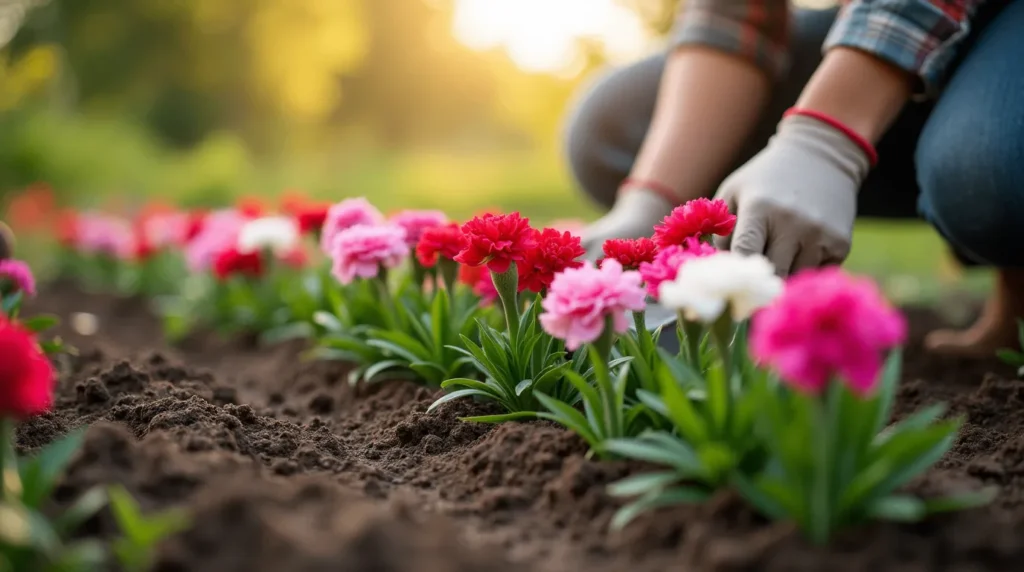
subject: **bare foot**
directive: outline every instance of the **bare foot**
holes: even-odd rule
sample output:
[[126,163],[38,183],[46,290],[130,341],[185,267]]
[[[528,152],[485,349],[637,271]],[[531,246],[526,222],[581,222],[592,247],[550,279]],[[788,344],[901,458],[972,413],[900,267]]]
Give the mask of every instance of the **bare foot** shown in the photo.
[[1018,320],[1024,317],[1024,270],[1016,269],[999,269],[997,273],[994,291],[986,302],[981,315],[975,323],[966,330],[936,330],[926,336],[924,343],[926,349],[937,354],[959,357],[982,358],[993,357],[997,350],[1003,348],[1017,349],[1019,345],[1018,336]]

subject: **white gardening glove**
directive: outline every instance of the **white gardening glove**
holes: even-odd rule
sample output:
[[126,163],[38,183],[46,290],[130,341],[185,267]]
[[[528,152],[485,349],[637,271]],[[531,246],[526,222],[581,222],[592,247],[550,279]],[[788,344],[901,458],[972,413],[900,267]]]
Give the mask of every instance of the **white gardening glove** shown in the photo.
[[613,208],[604,216],[586,227],[581,233],[582,245],[586,252],[585,259],[594,261],[603,256],[603,245],[606,240],[620,238],[631,239],[651,236],[655,225],[659,224],[672,210],[675,206],[656,192],[641,188],[632,188],[623,191],[619,194]]
[[844,133],[819,120],[795,114],[782,120],[767,147],[726,179],[715,196],[725,200],[739,219],[731,237],[716,238],[716,246],[747,254],[765,254],[775,266],[777,273],[784,276],[803,268],[842,263],[850,251],[858,191],[871,166],[867,153]]

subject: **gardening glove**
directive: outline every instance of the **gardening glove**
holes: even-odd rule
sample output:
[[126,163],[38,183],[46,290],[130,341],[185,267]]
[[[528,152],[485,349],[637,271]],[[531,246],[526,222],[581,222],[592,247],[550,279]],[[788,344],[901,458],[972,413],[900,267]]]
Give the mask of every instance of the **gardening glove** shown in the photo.
[[731,237],[716,237],[716,246],[747,254],[764,254],[770,259],[779,275],[785,276],[800,269],[841,263],[850,252],[858,191],[872,164],[865,150],[839,130],[819,120],[795,114],[782,120],[767,147],[727,178],[715,196],[725,200],[739,219]]
[[622,238],[631,239],[651,236],[655,225],[671,212],[675,205],[656,192],[639,187],[621,191],[613,207],[606,215],[589,225],[582,231],[581,242],[586,252],[585,259],[595,261],[603,256],[603,245],[606,240]]

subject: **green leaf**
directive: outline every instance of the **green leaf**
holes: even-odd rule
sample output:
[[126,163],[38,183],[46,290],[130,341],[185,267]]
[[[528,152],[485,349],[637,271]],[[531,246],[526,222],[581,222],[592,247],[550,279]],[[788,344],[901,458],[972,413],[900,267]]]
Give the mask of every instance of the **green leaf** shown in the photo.
[[22,320],[22,324],[28,329],[33,332],[38,333],[42,332],[59,324],[59,319],[57,316],[48,314],[43,314],[41,315],[37,315],[27,319]]
[[524,379],[518,383],[515,387],[515,396],[522,396],[523,393],[531,388],[533,384],[533,379]]
[[603,449],[613,454],[632,459],[675,468],[679,472],[687,476],[702,476],[703,470],[696,456],[691,450],[686,454],[680,454],[680,449],[666,446],[663,442],[653,442],[649,439],[639,438],[608,439],[603,445]]
[[874,425],[874,433],[878,433],[888,424],[892,414],[892,409],[898,388],[902,367],[902,351],[894,350],[890,354],[882,371],[878,397],[879,405]]
[[999,491],[998,487],[993,486],[984,488],[980,490],[928,499],[923,499],[928,513],[932,514],[965,510],[981,507],[991,503],[996,497]]
[[514,421],[534,419],[537,417],[537,412],[521,411],[495,415],[491,415],[467,417],[460,418],[460,420],[465,422],[486,423],[500,423],[510,421]]
[[1024,354],[1014,350],[1004,348],[996,350],[996,354],[999,359],[1005,363],[1012,366],[1019,366],[1024,364]]
[[499,399],[511,399],[511,396],[506,393],[504,388],[495,383],[487,383],[468,378],[454,378],[442,382],[441,386],[444,390],[450,387],[461,387],[480,390],[487,393]]
[[616,530],[621,530],[633,520],[644,513],[660,508],[683,504],[692,504],[704,502],[710,498],[710,493],[702,489],[690,487],[677,487],[660,491],[655,491],[621,508],[614,516],[611,522],[611,529]]
[[325,311],[318,311],[313,314],[313,322],[330,332],[340,332],[345,329],[343,324],[335,315]]
[[53,520],[53,525],[58,535],[62,537],[69,536],[88,520],[97,514],[108,502],[106,490],[100,486],[95,486],[84,493],[67,509]]
[[890,495],[876,500],[866,507],[866,515],[876,519],[903,522],[916,522],[922,520],[927,514],[926,504],[918,498],[908,495]]
[[754,481],[741,474],[734,474],[732,483],[736,490],[762,514],[772,520],[784,520],[788,517],[794,520],[802,520],[802,511],[801,494],[788,487],[783,481],[764,477]]
[[4,297],[0,302],[0,309],[2,309],[3,313],[9,316],[13,315],[23,300],[23,291],[17,291],[8,296]]
[[610,496],[619,497],[631,497],[644,494],[656,489],[662,489],[681,480],[679,474],[675,472],[651,472],[628,477],[611,484],[607,487],[607,491]]
[[668,418],[676,427],[684,438],[696,446],[706,442],[709,438],[709,430],[705,421],[693,406],[690,400],[682,391],[675,379],[662,376],[660,380],[662,390],[661,395],[663,401],[668,410]]
[[368,382],[373,382],[377,376],[389,370],[403,367],[407,365],[406,362],[399,360],[386,360],[367,367],[363,375],[363,379]]
[[79,449],[84,439],[84,429],[79,429],[71,432],[43,448],[39,453],[25,462],[20,471],[23,484],[23,489],[21,501],[30,508],[40,508],[49,497],[58,479]]
[[580,412],[566,404],[541,393],[534,393],[537,400],[552,413],[539,412],[536,416],[558,422],[576,433],[588,443],[591,447],[596,449],[600,443],[600,438],[590,426],[587,420]]
[[476,389],[462,389],[444,395],[432,403],[427,409],[427,413],[429,413],[444,403],[465,397],[476,395],[493,399],[497,399],[493,392],[484,391]]

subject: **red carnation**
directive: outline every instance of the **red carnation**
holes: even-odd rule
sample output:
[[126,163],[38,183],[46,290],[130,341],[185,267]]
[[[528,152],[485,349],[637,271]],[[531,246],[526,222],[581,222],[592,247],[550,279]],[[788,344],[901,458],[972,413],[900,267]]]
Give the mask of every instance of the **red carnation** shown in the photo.
[[193,211],[188,214],[188,221],[187,230],[185,234],[185,242],[188,243],[199,234],[203,227],[207,213],[203,211]]
[[331,205],[327,204],[306,204],[299,207],[295,208],[294,213],[295,218],[302,234],[318,232],[322,229],[327,216],[327,212]]
[[538,246],[527,252],[524,260],[519,265],[519,291],[528,290],[539,293],[544,292],[550,285],[556,274],[568,268],[576,268],[582,266],[582,262],[575,260],[586,252],[581,245],[581,239],[567,231],[563,232],[550,228],[546,228],[540,231],[534,231],[534,238]]
[[17,419],[23,419],[46,412],[52,406],[53,398],[55,373],[52,365],[40,348],[33,333],[23,326],[0,315],[0,417],[11,417]]
[[439,256],[448,259],[454,260],[467,245],[467,239],[457,223],[449,223],[442,226],[434,227],[424,230],[416,247],[416,256],[421,265],[428,268],[436,265]]
[[244,216],[251,218],[258,218],[264,216],[268,211],[263,200],[257,197],[251,196],[246,196],[239,199],[236,206],[239,212]]
[[216,257],[213,267],[213,272],[218,279],[224,280],[231,276],[236,274],[257,277],[263,274],[263,261],[259,251],[255,251],[248,253],[241,253],[235,247],[222,252]]
[[518,212],[505,215],[484,214],[473,218],[461,227],[468,241],[466,247],[454,258],[458,262],[472,266],[486,265],[490,271],[500,274],[506,272],[512,263],[524,260],[527,252],[537,246],[533,231],[529,225],[529,219],[521,217]]
[[641,263],[652,263],[659,249],[652,239],[646,237],[635,239],[611,239],[606,241],[603,246],[604,257],[616,260],[627,270],[637,270]]
[[698,239],[708,235],[726,236],[732,233],[736,223],[736,216],[730,213],[726,202],[720,199],[711,200],[704,198],[699,198],[688,202],[676,208],[667,216],[663,219],[662,224],[655,227],[654,240],[659,248],[682,245],[686,238],[694,237]]

